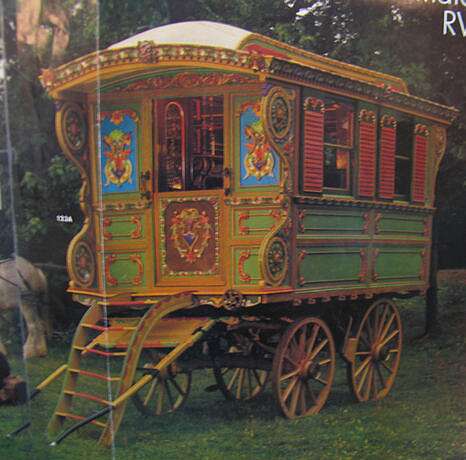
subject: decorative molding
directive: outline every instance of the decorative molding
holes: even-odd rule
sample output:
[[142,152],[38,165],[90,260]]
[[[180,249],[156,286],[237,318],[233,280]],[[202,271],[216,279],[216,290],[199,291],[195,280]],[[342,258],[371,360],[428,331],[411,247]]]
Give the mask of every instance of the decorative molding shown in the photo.
[[249,227],[243,225],[243,221],[248,220],[250,217],[250,215],[248,211],[245,211],[239,215],[238,220],[239,234],[241,235],[245,235],[249,234]]
[[96,267],[94,254],[89,244],[86,241],[80,240],[70,247],[69,250],[71,261],[69,273],[71,278],[77,281],[79,285],[86,287],[90,286],[94,283]]
[[136,264],[138,271],[137,275],[133,278],[132,283],[134,285],[140,285],[142,282],[142,277],[144,272],[144,268],[141,257],[140,255],[132,255],[131,254],[130,259],[134,264]]
[[363,227],[363,232],[364,234],[368,234],[370,229],[371,215],[371,213],[369,212],[364,212],[363,215],[363,222],[364,220]]
[[119,219],[117,223],[131,223],[135,225],[134,230],[127,234],[113,234],[107,229],[115,223],[111,217],[106,216],[103,220],[103,234],[104,240],[111,240],[115,238],[123,238],[140,239],[142,236],[142,221],[140,216],[130,216],[126,219]]
[[378,201],[365,201],[353,199],[346,199],[332,198],[305,196],[302,195],[298,196],[294,196],[293,201],[298,204],[326,206],[335,206],[356,208],[375,209],[408,212],[414,213],[433,214],[435,208],[428,206],[422,206],[407,204],[400,204]]
[[423,249],[420,254],[421,258],[421,264],[419,276],[420,280],[425,281],[427,277],[428,271],[427,261],[428,251],[425,249]]
[[301,275],[300,268],[302,262],[305,258],[307,254],[308,253],[304,250],[300,250],[298,253],[297,261],[298,269],[298,283],[300,286],[304,286],[306,283],[305,277]]
[[117,279],[112,276],[110,271],[111,269],[111,265],[117,260],[117,256],[114,254],[112,254],[105,257],[104,269],[105,271],[105,279],[107,283],[111,286],[116,286],[119,284]]
[[383,214],[379,212],[377,213],[376,214],[374,220],[374,234],[378,235],[380,232],[380,221],[382,220],[383,216]]
[[217,72],[200,74],[191,72],[184,72],[169,76],[160,76],[152,77],[141,80],[121,84],[111,88],[113,90],[127,92],[133,91],[156,90],[172,88],[192,88],[214,86],[218,86],[253,83],[257,81],[255,77],[233,73],[225,73]]
[[238,261],[238,271],[241,282],[242,281],[246,283],[250,283],[252,279],[250,275],[245,272],[244,265],[246,261],[250,258],[251,254],[250,250],[245,250],[240,253]]
[[134,202],[113,202],[97,204],[97,203],[93,206],[97,212],[106,212],[110,211],[115,212],[123,212],[133,210],[142,210],[151,207],[151,201],[147,200],[141,200]]
[[[160,268],[163,275],[174,276],[188,276],[215,275],[219,273],[220,265],[220,253],[219,230],[220,212],[219,201],[217,197],[207,196],[195,196],[191,197],[184,197],[162,198],[160,201],[159,220],[160,230],[160,240],[159,244],[160,256]],[[214,224],[215,230],[211,237],[215,240],[214,259],[213,268],[206,271],[199,270],[187,271],[175,271],[170,269],[167,264],[167,249],[166,240],[167,224],[165,216],[165,212],[171,203],[185,203],[188,202],[207,202],[213,207],[214,213]]]
[[360,252],[361,264],[361,268],[358,276],[361,283],[367,282],[368,257],[368,253],[366,249],[361,249]]
[[103,220],[103,236],[104,240],[109,240],[113,239],[113,235],[108,229],[112,224],[112,219],[109,217],[105,217]]
[[376,265],[377,259],[380,253],[380,250],[378,249],[374,249],[373,254],[372,271],[371,269],[372,275],[372,279],[375,283],[379,278],[379,274],[376,271]]
[[263,277],[268,284],[274,286],[282,284],[288,273],[289,263],[289,257],[287,244],[285,240],[277,236],[270,239],[261,256],[261,266]]
[[298,229],[299,233],[304,233],[305,231],[304,220],[307,214],[305,209],[300,209],[298,212]]
[[185,45],[156,45],[152,42],[141,42],[138,47],[131,47],[101,50],[90,54],[53,69],[44,69],[40,78],[42,84],[47,91],[51,91],[78,78],[106,69],[123,65],[138,64],[174,63],[179,62],[208,63],[224,65],[256,72],[265,72],[267,67],[265,58],[256,53],[224,49],[211,46]]
[[267,70],[270,74],[295,81],[340,90],[345,90],[351,93],[364,98],[369,99],[378,104],[383,103],[388,103],[406,110],[415,110],[441,119],[449,123],[453,122],[458,116],[459,112],[456,108],[444,106],[415,96],[399,92],[389,85],[385,84],[377,84],[365,82],[333,73],[278,59],[273,57]]

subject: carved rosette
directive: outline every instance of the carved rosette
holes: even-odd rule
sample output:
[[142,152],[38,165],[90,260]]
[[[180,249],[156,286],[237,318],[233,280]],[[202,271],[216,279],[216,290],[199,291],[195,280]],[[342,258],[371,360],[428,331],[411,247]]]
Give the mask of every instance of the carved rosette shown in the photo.
[[363,123],[375,124],[376,120],[376,116],[374,112],[366,109],[362,109],[359,114],[359,121]]
[[80,286],[88,287],[92,285],[95,279],[95,260],[94,255],[88,243],[84,241],[79,241],[73,248],[71,256],[71,276]]
[[382,116],[380,122],[380,126],[383,128],[396,128],[397,124],[397,121],[394,116],[393,116],[386,114]]
[[273,237],[268,243],[265,249],[262,259],[262,273],[265,280],[269,285],[276,286],[282,284],[288,273],[289,263],[288,247],[285,241],[279,237]]
[[307,97],[304,102],[304,110],[307,111],[324,113],[325,109],[325,104],[323,100],[313,97]]

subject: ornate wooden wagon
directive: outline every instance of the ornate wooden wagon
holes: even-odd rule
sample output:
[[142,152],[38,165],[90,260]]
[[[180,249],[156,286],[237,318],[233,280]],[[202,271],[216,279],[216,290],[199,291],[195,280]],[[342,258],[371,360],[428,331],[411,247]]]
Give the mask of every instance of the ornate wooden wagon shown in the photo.
[[[64,154],[79,168],[83,184],[80,197],[85,223],[68,248],[69,290],[81,304],[90,305],[75,334],[69,361],[38,387],[38,392],[59,375],[65,373],[63,390],[48,429],[58,442],[77,428],[90,423],[102,428],[101,443],[108,445],[119,426],[127,400],[132,398],[140,411],[158,415],[178,409],[187,398],[193,370],[212,367],[217,387],[229,399],[243,400],[258,396],[270,380],[280,411],[290,419],[318,412],[327,400],[334,376],[336,351],[347,361],[349,387],[358,401],[381,399],[389,393],[397,373],[402,345],[402,325],[393,298],[423,294],[428,286],[431,233],[436,174],[446,146],[446,129],[456,116],[456,110],[410,95],[403,80],[304,51],[238,28],[209,22],[192,22],[158,27],[44,73],[41,81],[57,104],[56,131]],[[112,373],[92,370],[98,358],[112,363]],[[93,402],[101,409],[79,412],[80,401]],[[104,397],[93,390],[99,381],[105,383]]]

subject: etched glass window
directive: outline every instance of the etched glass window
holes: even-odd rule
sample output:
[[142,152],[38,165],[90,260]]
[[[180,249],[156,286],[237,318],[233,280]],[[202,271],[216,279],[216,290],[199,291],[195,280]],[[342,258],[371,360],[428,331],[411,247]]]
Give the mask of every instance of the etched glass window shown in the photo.
[[337,101],[331,101],[327,100],[325,104],[324,121],[324,187],[338,191],[350,191],[351,157],[351,153],[353,145],[353,130],[354,110],[351,105]]

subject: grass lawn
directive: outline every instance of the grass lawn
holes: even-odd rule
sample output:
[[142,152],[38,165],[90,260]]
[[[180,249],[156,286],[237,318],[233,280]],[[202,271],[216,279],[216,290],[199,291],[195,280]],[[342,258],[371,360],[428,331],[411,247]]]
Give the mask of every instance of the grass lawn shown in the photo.
[[[13,439],[0,438],[0,459],[70,459],[95,460],[115,458],[123,460],[142,459],[399,459],[425,459],[458,460],[466,458],[466,289],[457,284],[444,287],[441,293],[441,333],[438,337],[412,341],[423,332],[423,299],[399,301],[404,324],[405,342],[400,369],[394,389],[384,401],[361,404],[354,403],[348,391],[343,363],[339,359],[335,385],[327,404],[319,415],[292,421],[283,419],[277,412],[270,389],[254,401],[238,403],[225,401],[219,392],[207,393],[203,389],[213,383],[213,378],[205,371],[194,373],[194,387],[186,405],[176,413],[157,418],[142,417],[130,403],[113,449],[109,450],[100,447],[82,433],[75,433],[56,448],[48,447],[44,432],[62,383],[55,383],[31,404],[33,429]],[[31,382],[37,382],[66,360],[69,344],[53,341],[48,358],[29,360],[28,371]],[[0,407],[0,434],[7,433],[27,419],[28,407],[5,407]]]

